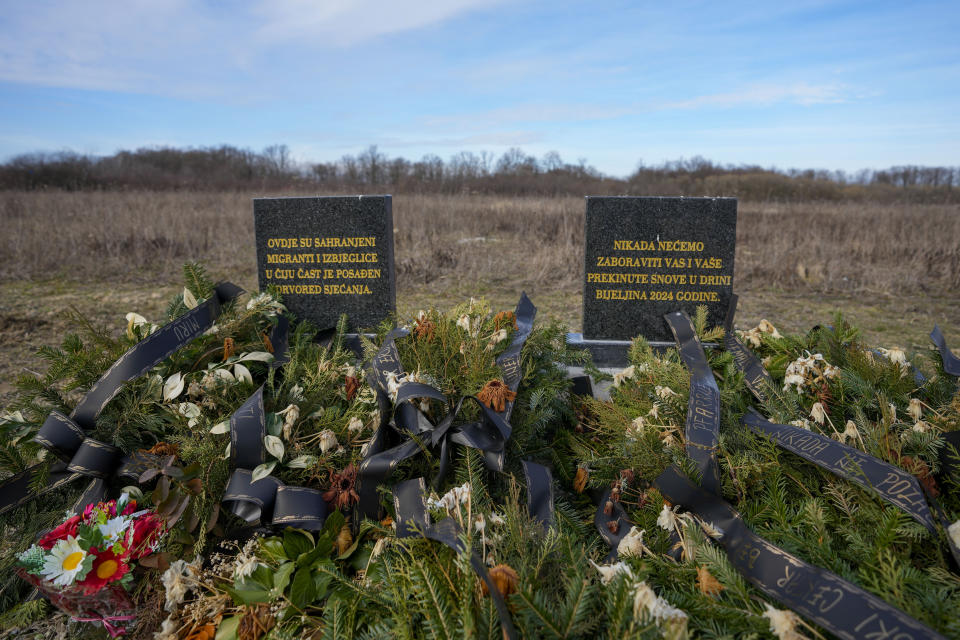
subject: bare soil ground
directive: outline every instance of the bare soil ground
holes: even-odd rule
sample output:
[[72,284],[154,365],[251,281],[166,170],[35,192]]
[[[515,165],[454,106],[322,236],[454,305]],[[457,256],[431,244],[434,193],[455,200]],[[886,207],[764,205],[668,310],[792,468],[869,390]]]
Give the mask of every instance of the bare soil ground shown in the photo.
[[[251,197],[251,193],[141,192],[48,193],[0,192],[0,398],[8,395],[17,376],[44,367],[34,354],[39,345],[58,344],[69,327],[66,310],[72,308],[119,333],[130,310],[157,321],[171,296],[180,289],[180,267],[187,259],[204,261],[213,277],[232,280],[252,292],[256,286]],[[960,346],[960,212],[958,205],[922,205],[741,202],[739,209],[735,286],[742,299],[737,326],[749,327],[765,317],[783,330],[804,331],[819,323],[828,323],[837,309],[861,328],[871,343],[915,349],[926,348],[933,323],[940,324],[953,348]],[[496,307],[511,308],[524,289],[540,308],[542,318],[557,318],[579,331],[581,319],[584,203],[582,197],[508,198],[499,196],[414,194],[394,196],[398,312],[405,317],[427,307],[447,308],[471,296],[484,296]]]

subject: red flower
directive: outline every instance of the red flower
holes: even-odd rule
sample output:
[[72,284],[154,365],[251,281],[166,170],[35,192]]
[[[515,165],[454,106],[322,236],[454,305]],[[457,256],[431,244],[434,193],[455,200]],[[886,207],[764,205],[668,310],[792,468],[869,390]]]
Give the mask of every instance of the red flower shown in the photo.
[[83,580],[78,583],[83,589],[85,595],[92,595],[108,584],[121,579],[130,569],[126,556],[115,554],[111,548],[101,552],[94,548],[89,551],[95,558],[91,569]]
[[76,515],[71,517],[63,523],[46,534],[38,543],[40,547],[46,550],[50,550],[57,541],[65,539],[69,536],[75,536],[78,524],[81,522],[81,517]]
[[164,523],[162,519],[154,513],[150,513],[134,521],[132,527],[132,540],[129,548],[130,554],[133,559],[138,559],[151,553],[155,550],[163,531]]
[[137,504],[136,500],[131,499],[127,504],[120,515],[129,515],[134,513],[137,509]]

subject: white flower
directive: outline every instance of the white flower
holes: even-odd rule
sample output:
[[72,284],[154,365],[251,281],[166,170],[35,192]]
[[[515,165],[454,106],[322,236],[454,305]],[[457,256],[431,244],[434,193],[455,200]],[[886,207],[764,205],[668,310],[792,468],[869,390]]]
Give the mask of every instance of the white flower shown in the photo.
[[634,604],[634,616],[640,619],[645,611],[659,625],[665,625],[664,636],[670,638],[684,638],[688,618],[685,612],[673,606],[663,598],[657,595],[649,585],[642,581],[635,585]]
[[601,574],[601,583],[605,585],[609,583],[619,575],[623,575],[629,578],[633,578],[632,570],[627,565],[622,562],[618,562],[611,565],[598,565],[589,559],[590,564]]
[[919,420],[913,425],[912,429],[917,432],[924,433],[929,431],[931,427],[926,421]]
[[73,583],[84,570],[84,561],[87,557],[87,553],[82,549],[74,536],[68,536],[67,538],[56,542],[46,557],[40,574],[48,580],[52,581],[55,586],[66,587]]
[[336,449],[339,445],[335,435],[330,429],[325,429],[319,435],[319,445],[322,453],[325,454],[332,450]]
[[907,412],[915,421],[919,421],[921,419],[923,410],[922,409],[922,404],[919,399],[915,398],[911,398],[908,407]]
[[278,415],[283,417],[284,421],[282,429],[283,438],[289,441],[292,433],[292,428],[296,423],[299,418],[300,412],[299,407],[294,404],[289,404],[286,408],[279,412]]
[[659,419],[659,406],[660,406],[659,402],[654,402],[652,406],[647,415],[654,419],[654,420]]
[[768,321],[763,318],[757,328],[764,333],[766,333],[777,339],[782,338],[782,336],[774,326]]
[[764,603],[766,610],[762,615],[769,620],[770,630],[777,636],[779,640],[801,640],[805,636],[795,631],[795,627],[801,622],[799,617],[791,611],[787,610],[780,610],[773,607],[767,603]]
[[432,497],[427,499],[427,508],[451,510],[459,504],[464,504],[469,500],[471,493],[471,488],[468,482],[462,485],[455,487],[438,500]]
[[129,519],[123,516],[119,516],[108,520],[105,524],[100,524],[98,528],[106,541],[111,545],[120,539],[121,535],[126,530],[130,523]]
[[711,522],[708,522],[704,520],[698,520],[701,526],[706,534],[713,539],[718,540],[722,539],[724,533],[722,529]]
[[855,422],[849,419],[846,423],[845,428],[842,434],[839,435],[842,441],[846,443],[849,440],[855,441],[860,437]]
[[496,513],[491,513],[488,518],[491,524],[498,526],[504,525],[505,521],[503,517]]
[[249,555],[245,553],[241,553],[235,558],[234,565],[234,579],[237,580],[248,577],[256,570],[259,565],[259,562],[255,555]]
[[486,521],[482,514],[478,514],[474,520],[474,528],[477,533],[484,533],[486,525]]
[[181,394],[184,388],[184,380],[182,375],[179,371],[168,377],[163,386],[163,400],[168,401],[173,400]]
[[160,631],[154,632],[153,637],[154,640],[178,640],[179,636],[179,627],[171,615],[163,621]]
[[613,374],[613,386],[618,387],[625,382],[630,379],[632,379],[635,373],[635,366],[630,366],[618,372]]
[[165,609],[172,612],[183,600],[188,589],[187,579],[193,574],[197,572],[199,567],[200,558],[198,558],[192,563],[188,563],[181,559],[174,561],[164,573],[161,580],[165,590]]
[[630,425],[627,429],[627,435],[637,437],[642,435],[646,427],[646,420],[641,416],[639,416],[633,420]]
[[948,526],[947,531],[950,538],[953,543],[955,547],[960,547],[960,520],[959,520]]
[[469,334],[471,330],[471,324],[469,315],[465,314],[459,317],[455,325],[463,329]]
[[348,427],[348,431],[352,433],[358,433],[364,428],[364,424],[362,420],[355,416],[354,416],[349,420]]
[[789,422],[790,425],[798,427],[807,430],[811,430],[810,422],[805,419],[794,420]]
[[667,400],[671,397],[677,396],[679,395],[670,388],[666,386],[657,385],[655,388],[655,392],[657,396],[663,400]]
[[811,409],[810,415],[818,424],[823,425],[825,421],[826,416],[826,412],[821,402],[815,402]]
[[507,332],[505,329],[501,329],[493,333],[485,349],[487,351],[492,351],[495,347],[498,344],[507,338]]
[[639,530],[636,526],[632,526],[629,532],[620,541],[617,548],[618,554],[622,556],[634,555],[641,556],[644,549],[643,538],[644,530]]
[[149,323],[144,317],[134,312],[131,312],[126,314],[125,318],[127,322],[126,334],[129,339],[137,339],[137,334],[136,329],[147,326],[149,332]]
[[668,531],[674,531],[676,528],[678,523],[675,511],[678,507],[671,508],[665,504],[664,504],[657,520],[657,525],[661,528]]

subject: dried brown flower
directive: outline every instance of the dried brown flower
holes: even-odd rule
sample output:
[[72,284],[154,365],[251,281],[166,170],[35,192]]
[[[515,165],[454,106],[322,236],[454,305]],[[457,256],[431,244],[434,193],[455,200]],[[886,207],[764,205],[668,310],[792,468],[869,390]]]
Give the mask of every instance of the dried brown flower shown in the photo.
[[233,355],[235,351],[235,343],[233,338],[228,337],[224,339],[223,350],[223,361],[225,361]]
[[503,412],[506,408],[506,403],[515,400],[517,396],[516,392],[511,391],[505,383],[499,380],[491,380],[485,384],[483,388],[478,392],[476,396],[478,400],[490,408],[499,413]]
[[416,319],[414,323],[414,333],[418,339],[423,339],[429,342],[433,339],[437,325],[434,322],[424,315]]
[[331,485],[330,489],[323,493],[322,498],[333,508],[342,510],[359,501],[359,496],[356,490],[356,481],[357,471],[354,465],[351,463],[340,472],[336,473],[330,470],[330,481]]
[[610,500],[606,500],[603,510],[603,514],[609,516],[613,514],[614,508],[614,503]]
[[514,330],[518,330],[517,320],[514,312],[510,311],[501,311],[496,314],[493,319],[495,330],[498,331],[504,326],[502,325],[512,324]]
[[627,484],[631,484],[634,480],[635,476],[632,469],[622,469],[620,472],[620,476],[623,481]]
[[270,353],[274,353],[274,348],[270,339],[267,333],[263,332],[260,336],[266,349]]
[[[501,596],[505,597],[517,591],[519,577],[515,570],[508,565],[504,564],[500,564],[493,567],[489,570],[489,575]],[[482,581],[481,584],[482,591],[485,596],[490,594],[486,582]]]
[[238,626],[237,633],[238,640],[258,640],[267,634],[274,626],[276,621],[271,611],[270,605],[266,604],[261,604],[254,606],[247,606]]
[[393,525],[393,521],[394,522],[392,517],[388,515],[380,521],[380,524],[385,527],[389,527]]
[[710,573],[706,567],[700,566],[697,570],[697,586],[703,595],[713,596],[718,595],[725,587]]
[[578,467],[573,484],[573,487],[577,493],[582,493],[586,486],[589,476],[589,471],[583,467]]
[[609,531],[614,534],[617,534],[620,524],[619,520],[612,520],[605,523]]
[[353,376],[345,376],[345,384],[346,398],[348,402],[351,402],[355,397],[360,385],[359,380]]
[[158,442],[149,449],[141,450],[143,453],[160,456],[178,456],[179,454],[180,448],[178,444],[162,442]]
[[909,456],[904,456],[900,459],[900,463],[912,474],[916,477],[927,494],[931,497],[935,498],[939,496],[940,492],[938,485],[927,464],[923,460]]
[[206,623],[201,625],[197,624],[188,632],[184,638],[184,640],[213,640],[216,635],[217,626],[211,622]]

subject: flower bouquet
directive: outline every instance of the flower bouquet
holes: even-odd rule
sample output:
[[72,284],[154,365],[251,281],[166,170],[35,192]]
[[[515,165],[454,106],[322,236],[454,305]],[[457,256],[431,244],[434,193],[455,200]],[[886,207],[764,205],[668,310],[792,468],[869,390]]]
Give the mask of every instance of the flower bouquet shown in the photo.
[[52,604],[79,621],[101,622],[113,638],[126,632],[122,624],[135,619],[135,606],[128,594],[133,578],[132,571],[136,561],[156,551],[166,530],[165,522],[153,509],[137,510],[137,502],[124,493],[119,499],[87,505],[82,515],[73,515],[48,533],[17,558],[17,573],[48,598]]

